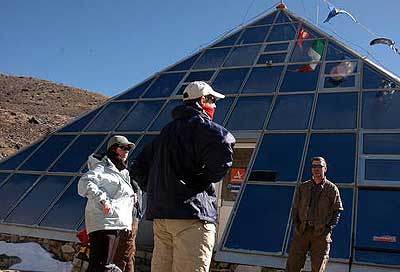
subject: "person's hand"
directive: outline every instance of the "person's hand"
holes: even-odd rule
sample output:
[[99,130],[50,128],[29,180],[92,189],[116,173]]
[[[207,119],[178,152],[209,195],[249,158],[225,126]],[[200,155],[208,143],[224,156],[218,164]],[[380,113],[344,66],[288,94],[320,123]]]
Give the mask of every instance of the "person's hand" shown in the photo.
[[132,196],[133,200],[133,204],[135,205],[138,201],[138,197],[137,193],[134,193]]
[[112,213],[112,208],[111,204],[107,199],[106,201],[102,201],[103,209],[103,211],[104,215],[108,215]]

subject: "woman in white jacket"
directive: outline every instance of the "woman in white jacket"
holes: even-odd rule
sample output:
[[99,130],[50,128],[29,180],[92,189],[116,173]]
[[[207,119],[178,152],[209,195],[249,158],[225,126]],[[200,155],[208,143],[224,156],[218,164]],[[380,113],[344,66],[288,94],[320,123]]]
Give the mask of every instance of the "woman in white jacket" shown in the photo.
[[88,160],[88,165],[89,171],[84,174],[79,181],[78,186],[78,193],[82,196],[88,198],[85,213],[85,221],[86,229],[89,234],[91,246],[89,261],[89,272],[97,272],[108,271],[116,265],[111,263],[118,245],[119,237],[122,231],[131,231],[132,227],[132,210],[137,198],[132,188],[128,171],[126,168],[129,151],[136,145],[128,141],[127,137],[117,135],[109,139],[107,146],[107,151],[104,156],[92,154]]

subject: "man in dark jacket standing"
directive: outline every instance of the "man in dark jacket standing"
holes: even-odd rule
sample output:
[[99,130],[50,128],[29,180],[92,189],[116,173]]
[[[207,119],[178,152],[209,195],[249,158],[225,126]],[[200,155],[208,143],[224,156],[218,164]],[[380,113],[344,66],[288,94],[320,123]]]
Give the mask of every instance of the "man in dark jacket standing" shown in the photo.
[[325,176],[327,169],[327,164],[324,158],[320,157],[314,157],[311,164],[312,174],[312,179],[305,182],[300,185],[296,193],[292,209],[292,214],[294,233],[286,269],[287,272],[300,272],[305,263],[307,253],[310,249],[311,255],[311,264],[312,272],[324,272],[329,258],[330,245],[331,241],[331,232],[338,222],[340,217],[340,213],[343,209],[339,191],[336,185],[329,181]]
[[146,218],[153,221],[154,239],[154,247],[151,272],[179,272],[198,271],[205,272],[209,270],[215,238],[217,217],[217,202],[214,183],[220,182],[232,164],[235,140],[232,134],[224,128],[212,121],[216,105],[216,101],[224,97],[205,82],[196,81],[189,84],[185,89],[183,95],[184,104],[175,108],[172,112],[173,120],[163,128],[160,135],[138,155],[131,170],[132,176],[136,179],[143,190],[147,191],[147,207]]

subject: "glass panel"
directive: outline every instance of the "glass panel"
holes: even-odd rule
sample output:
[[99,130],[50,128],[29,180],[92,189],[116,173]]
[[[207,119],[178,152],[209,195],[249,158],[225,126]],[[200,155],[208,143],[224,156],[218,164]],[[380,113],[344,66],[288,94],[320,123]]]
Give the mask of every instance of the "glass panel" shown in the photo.
[[224,94],[227,94],[238,93],[239,89],[242,84],[244,79],[248,73],[249,69],[245,68],[240,68],[242,69],[229,69],[221,70],[212,85],[213,89]]
[[341,61],[343,62],[327,63],[325,67],[325,72],[328,76],[325,79],[324,87],[327,88],[346,87],[350,87],[355,86],[355,76],[349,76],[357,71],[357,62],[345,61]]
[[152,78],[140,84],[139,86],[132,88],[125,93],[118,97],[114,99],[116,101],[126,99],[135,99],[141,96],[150,84],[153,82],[154,78]]
[[258,43],[263,42],[267,33],[269,29],[269,26],[262,26],[260,27],[254,27],[245,29],[244,33],[243,33],[238,42],[238,44],[245,44]]
[[76,179],[63,194],[59,200],[55,204],[40,223],[40,226],[54,227],[64,229],[73,230],[75,226],[79,223],[84,214],[85,207],[86,203],[86,198],[79,196],[77,190],[78,179]]
[[128,160],[134,159],[143,149],[146,145],[150,144],[157,136],[158,135],[145,135],[140,141],[137,145],[135,149],[133,151],[129,156]]
[[45,143],[20,167],[21,170],[25,170],[42,171],[46,170],[50,165],[61,153],[64,149],[76,136],[70,135],[54,135],[49,137]]
[[267,93],[274,92],[276,88],[281,74],[284,66],[275,66],[273,67],[258,67],[253,69],[245,86],[242,93]]
[[[277,181],[296,181],[299,171],[305,140],[305,134],[266,134],[263,138],[261,145],[258,151],[257,156],[250,175],[249,180],[270,182]],[[287,154],[291,155],[289,160]]]
[[400,116],[400,94],[397,92],[391,93],[387,93],[383,91],[379,91],[377,92],[365,92],[362,94],[363,98],[362,119],[362,127],[366,129],[396,129],[400,127],[400,118],[397,117]]
[[288,49],[289,43],[287,42],[283,43],[269,44],[267,44],[264,50],[264,52],[271,52],[280,51],[284,51]]
[[299,65],[288,65],[280,90],[282,92],[308,91],[312,91],[316,90],[318,80],[320,65],[316,65],[313,70],[307,68],[311,65],[305,64]]
[[309,145],[303,173],[303,180],[310,179],[311,177],[311,158],[317,156],[321,156],[326,159],[328,166],[327,178],[335,183],[350,183],[354,182],[354,166],[355,162],[356,138],[355,134],[351,133],[345,133],[341,134],[337,133],[321,134],[313,133],[311,137]]
[[121,102],[119,103],[112,103],[108,104],[105,108],[96,118],[89,126],[86,130],[87,131],[108,131],[112,130],[115,126],[126,113],[135,102]]
[[210,49],[206,50],[206,51],[195,65],[193,69],[215,68],[220,67],[223,62],[226,56],[230,50],[230,48],[222,48],[218,49]]
[[178,64],[167,70],[168,71],[178,71],[189,70],[195,62],[199,56],[201,54],[199,53],[195,55],[194,56],[189,58],[190,59],[185,60],[182,62]]
[[390,181],[400,181],[400,174],[399,170],[400,164],[400,160],[380,159],[365,159],[365,180]]
[[[262,129],[265,118],[270,106],[272,97],[271,99],[270,95],[265,97],[241,97],[239,98],[234,110],[228,121],[227,126],[228,129],[237,130],[253,130]],[[246,122],[243,121],[246,120]]]
[[276,23],[282,23],[291,22],[294,20],[289,16],[285,13],[286,12],[281,11],[278,16],[275,22]]
[[49,171],[56,172],[77,172],[86,161],[89,155],[95,151],[95,150],[105,138],[105,135],[81,135],[68,149],[61,157],[53,166]]
[[178,91],[177,93],[176,91],[176,95],[183,95],[184,90],[188,84],[182,84]]
[[70,124],[61,129],[60,132],[77,132],[82,130],[93,118],[103,107],[101,107],[85,115],[81,118],[74,121]]
[[214,69],[213,71],[208,71],[194,72],[190,73],[186,79],[185,78],[185,82],[200,81],[209,81],[212,77],[214,73]]
[[53,176],[43,176],[35,186],[6,219],[6,222],[30,225],[34,225],[42,213],[45,212],[55,198],[65,187],[71,179],[71,177]]
[[273,13],[266,16],[256,21],[255,23],[251,24],[251,26],[260,25],[272,24],[274,20],[275,16],[277,13],[276,11],[274,12]]
[[39,142],[33,145],[31,145],[20,151],[14,155],[9,156],[11,157],[6,157],[5,159],[1,161],[0,166],[0,170],[13,170],[17,168],[19,164],[23,161],[30,155],[33,150],[35,150],[42,141],[39,141]]
[[275,130],[288,130],[307,129],[309,121],[310,113],[314,95],[284,95],[277,98],[272,114],[271,118],[268,125],[268,129]]
[[116,130],[119,131],[144,131],[148,126],[150,122],[158,112],[163,104],[164,104],[165,100],[159,101],[146,101],[138,102],[134,109],[133,109]]
[[228,46],[233,45],[234,45],[241,32],[241,31],[238,32],[228,37],[214,45],[212,47]]
[[9,175],[8,173],[0,173],[0,188],[1,186],[4,181]]
[[357,250],[356,248],[355,253],[355,259],[358,261],[377,264],[390,265],[399,265],[400,263],[400,254],[398,253],[387,251],[380,251],[382,252],[371,250],[372,249],[361,250]]
[[284,62],[286,57],[286,53],[278,53],[274,54],[264,54],[260,56],[257,62],[257,64],[266,64],[280,63]]
[[231,249],[235,249],[278,253],[282,251],[282,247],[284,242],[285,232],[289,215],[294,189],[292,186],[271,186],[247,184],[241,198],[236,214],[233,219],[231,228],[230,228],[224,247]]
[[310,62],[310,69],[303,69],[300,71],[306,72],[309,70],[314,70],[318,62],[321,61],[325,50],[325,40],[309,40],[305,39],[303,40],[298,40],[292,54],[291,61],[294,62]]
[[255,46],[250,46],[236,47],[231,54],[227,60],[224,65],[224,67],[228,67],[241,66],[252,65],[256,56],[257,56],[261,46],[259,45],[253,45]]
[[0,187],[0,197],[1,201],[0,210],[0,219],[4,219],[8,211],[25,192],[32,186],[35,181],[40,175],[16,174],[9,178],[6,183]]
[[356,128],[357,124],[357,112],[358,98],[357,93],[332,93],[328,94],[319,94],[318,99],[317,107],[315,115],[313,129],[349,129]]
[[324,84],[324,88],[346,88],[355,87],[355,76],[347,76],[349,77],[342,78],[339,80],[338,80],[335,78],[329,77],[325,77]]
[[229,110],[233,102],[234,98],[235,97],[228,97],[217,101],[217,107],[215,112],[213,121],[219,124],[222,124],[225,118],[225,117]]
[[358,59],[358,57],[357,57],[344,48],[331,42],[329,42],[327,50],[326,59],[327,60],[337,60],[354,59]]
[[366,89],[387,89],[385,90],[390,91],[394,88],[399,88],[399,84],[395,81],[384,75],[382,72],[380,73],[373,69],[369,66],[365,64],[364,63],[363,78],[363,88]]
[[172,117],[172,110],[179,105],[183,105],[182,101],[180,100],[170,100],[167,105],[160,114],[149,130],[152,131],[156,131],[160,130],[168,123],[173,120]]
[[392,134],[363,134],[363,154],[391,154],[400,155],[400,134],[396,133]]
[[267,39],[267,42],[278,41],[293,40],[295,37],[296,32],[298,24],[286,24],[282,25],[274,25]]
[[166,97],[170,95],[175,89],[185,74],[186,73],[174,73],[170,74],[162,74],[154,83],[146,93],[144,97],[148,98],[161,97]]

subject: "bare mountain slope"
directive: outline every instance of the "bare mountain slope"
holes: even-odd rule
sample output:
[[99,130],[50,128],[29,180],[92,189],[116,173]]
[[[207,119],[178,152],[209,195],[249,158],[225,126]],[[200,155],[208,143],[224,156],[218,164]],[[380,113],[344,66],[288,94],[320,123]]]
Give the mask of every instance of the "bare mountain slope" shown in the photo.
[[105,102],[108,97],[92,92],[44,80],[37,79],[30,77],[18,77],[0,74],[0,159],[14,153],[22,147],[44,136],[71,121],[85,112]]

